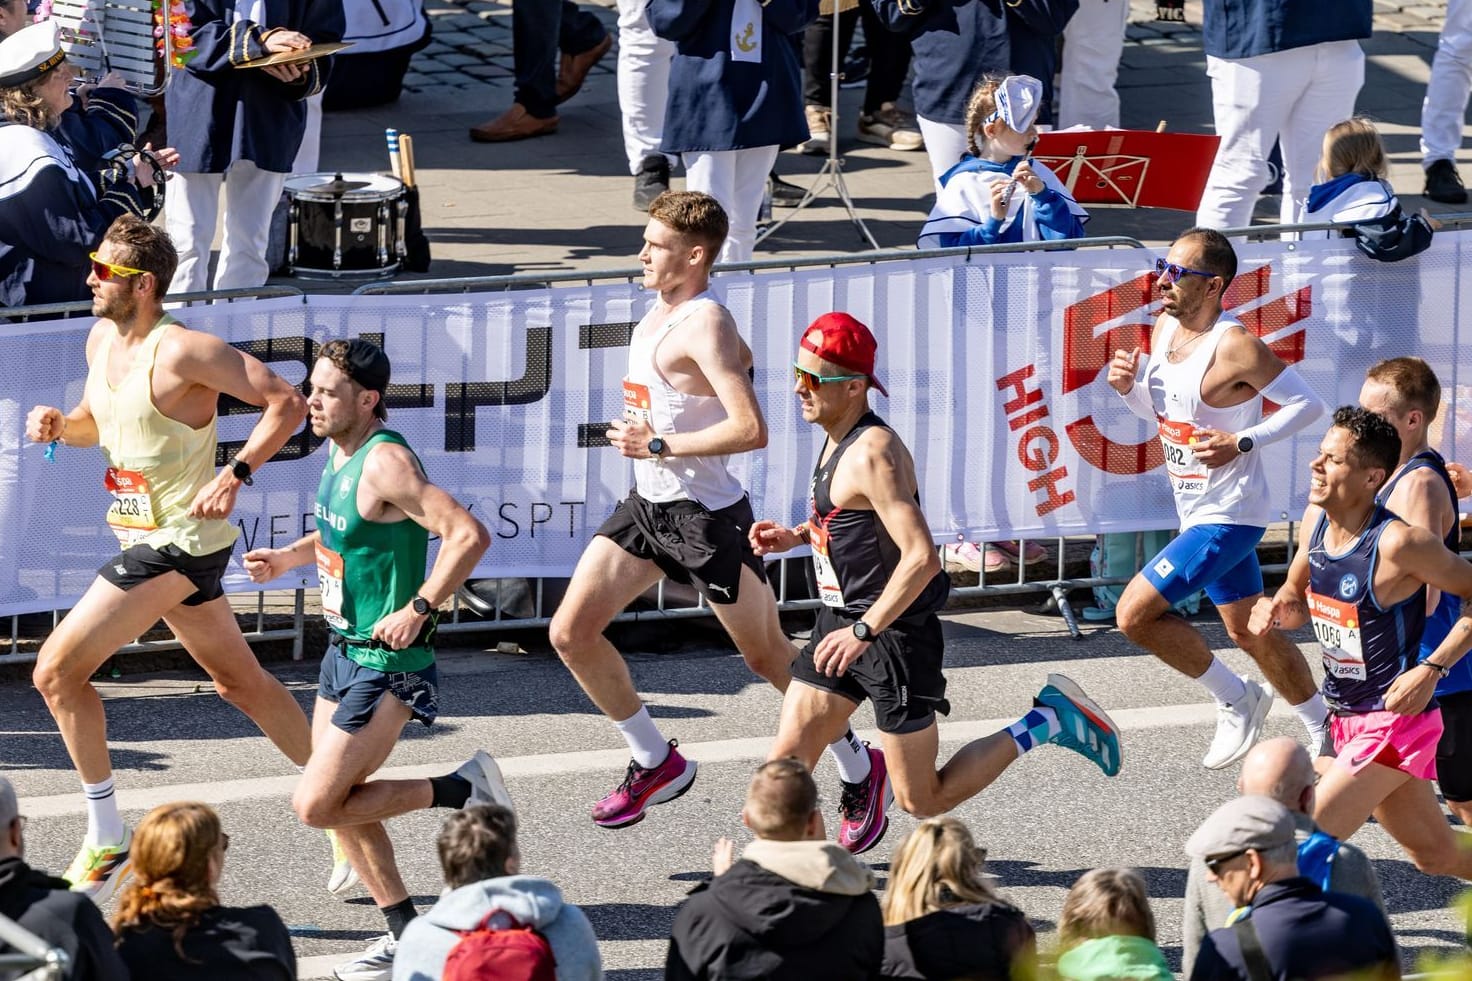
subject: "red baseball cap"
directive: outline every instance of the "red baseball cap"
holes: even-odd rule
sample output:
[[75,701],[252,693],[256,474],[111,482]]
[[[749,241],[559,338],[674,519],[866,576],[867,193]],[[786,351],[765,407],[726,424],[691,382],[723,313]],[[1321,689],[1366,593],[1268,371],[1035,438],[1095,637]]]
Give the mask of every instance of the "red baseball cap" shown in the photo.
[[855,373],[865,375],[872,386],[887,397],[887,391],[874,374],[874,370],[877,342],[869,328],[849,314],[841,312],[831,312],[818,316],[803,333],[800,346],[823,360]]

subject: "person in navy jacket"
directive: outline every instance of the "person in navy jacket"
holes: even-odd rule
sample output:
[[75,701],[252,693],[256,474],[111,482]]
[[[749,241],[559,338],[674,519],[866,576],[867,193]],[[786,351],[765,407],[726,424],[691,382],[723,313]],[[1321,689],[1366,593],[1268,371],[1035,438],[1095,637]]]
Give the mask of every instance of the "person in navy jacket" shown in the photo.
[[179,172],[170,183],[166,215],[169,233],[179,251],[179,266],[168,292],[195,292],[205,290],[210,246],[215,232],[221,184],[225,191],[225,236],[213,289],[262,286],[269,275],[266,252],[270,220],[305,133],[308,97],[322,91],[330,70],[331,58],[245,70],[236,66],[272,54],[339,40],[345,27],[342,0],[186,0],[194,57],[172,78],[165,95],[170,140],[180,153]]
[[818,16],[817,0],[650,0],[647,15],[656,34],[676,44],[670,75],[662,151],[682,154],[688,190],[705,192],[717,200],[728,214],[731,228],[717,261],[736,262],[750,260],[756,233],[756,222],[768,175],[780,148],[804,143],[810,135],[804,118],[800,59],[794,37]]

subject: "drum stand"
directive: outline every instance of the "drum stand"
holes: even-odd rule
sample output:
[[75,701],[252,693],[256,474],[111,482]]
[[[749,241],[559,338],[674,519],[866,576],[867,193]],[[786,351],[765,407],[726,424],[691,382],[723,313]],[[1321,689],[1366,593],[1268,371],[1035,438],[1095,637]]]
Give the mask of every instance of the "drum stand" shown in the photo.
[[842,170],[843,158],[838,151],[840,82],[842,78],[839,19],[841,11],[855,8],[860,0],[823,0],[823,7],[832,4],[832,60],[830,70],[830,111],[828,157],[812,184],[797,205],[783,218],[768,225],[754,241],[759,244],[792,219],[804,208],[817,199],[820,193],[831,187],[836,191],[840,202],[852,222],[874,250],[878,250],[880,246],[859,215],[847,187]]

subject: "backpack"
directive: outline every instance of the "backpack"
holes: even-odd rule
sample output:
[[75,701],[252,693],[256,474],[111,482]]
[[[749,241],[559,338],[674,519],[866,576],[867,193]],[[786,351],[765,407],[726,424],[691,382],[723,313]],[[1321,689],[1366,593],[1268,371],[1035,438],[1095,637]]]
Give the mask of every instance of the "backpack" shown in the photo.
[[459,932],[460,939],[447,955],[441,981],[556,981],[556,962],[549,943],[545,936],[532,927],[524,925],[504,911],[496,910],[487,915],[474,930]]

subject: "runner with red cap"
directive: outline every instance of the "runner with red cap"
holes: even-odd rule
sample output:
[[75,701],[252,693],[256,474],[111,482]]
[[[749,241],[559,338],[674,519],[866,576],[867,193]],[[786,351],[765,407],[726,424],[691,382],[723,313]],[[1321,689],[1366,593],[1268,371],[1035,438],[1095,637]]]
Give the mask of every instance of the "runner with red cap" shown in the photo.
[[820,316],[803,332],[794,369],[802,417],[828,434],[812,477],[812,517],[793,529],[765,519],[754,523],[749,537],[759,556],[810,545],[822,605],[810,640],[793,664],[778,733],[768,759],[794,757],[812,767],[825,744],[844,731],[855,708],[866,699],[872,700],[883,751],[873,758],[888,774],[843,790],[844,827],[862,825],[861,852],[877,844],[887,828],[886,810],[892,799],[917,817],[944,813],[981,791],[1026,751],[1048,741],[1083,755],[1113,777],[1121,763],[1118,727],[1071,679],[1052,673],[1026,716],[1001,731],[967,744],[937,772],[939,738],[936,714],[949,714],[942,668],[944,643],[938,613],[948,599],[949,585],[920,505],[913,458],[899,437],[869,406],[868,389],[888,394],[875,375],[876,339],[866,326],[845,312]]

